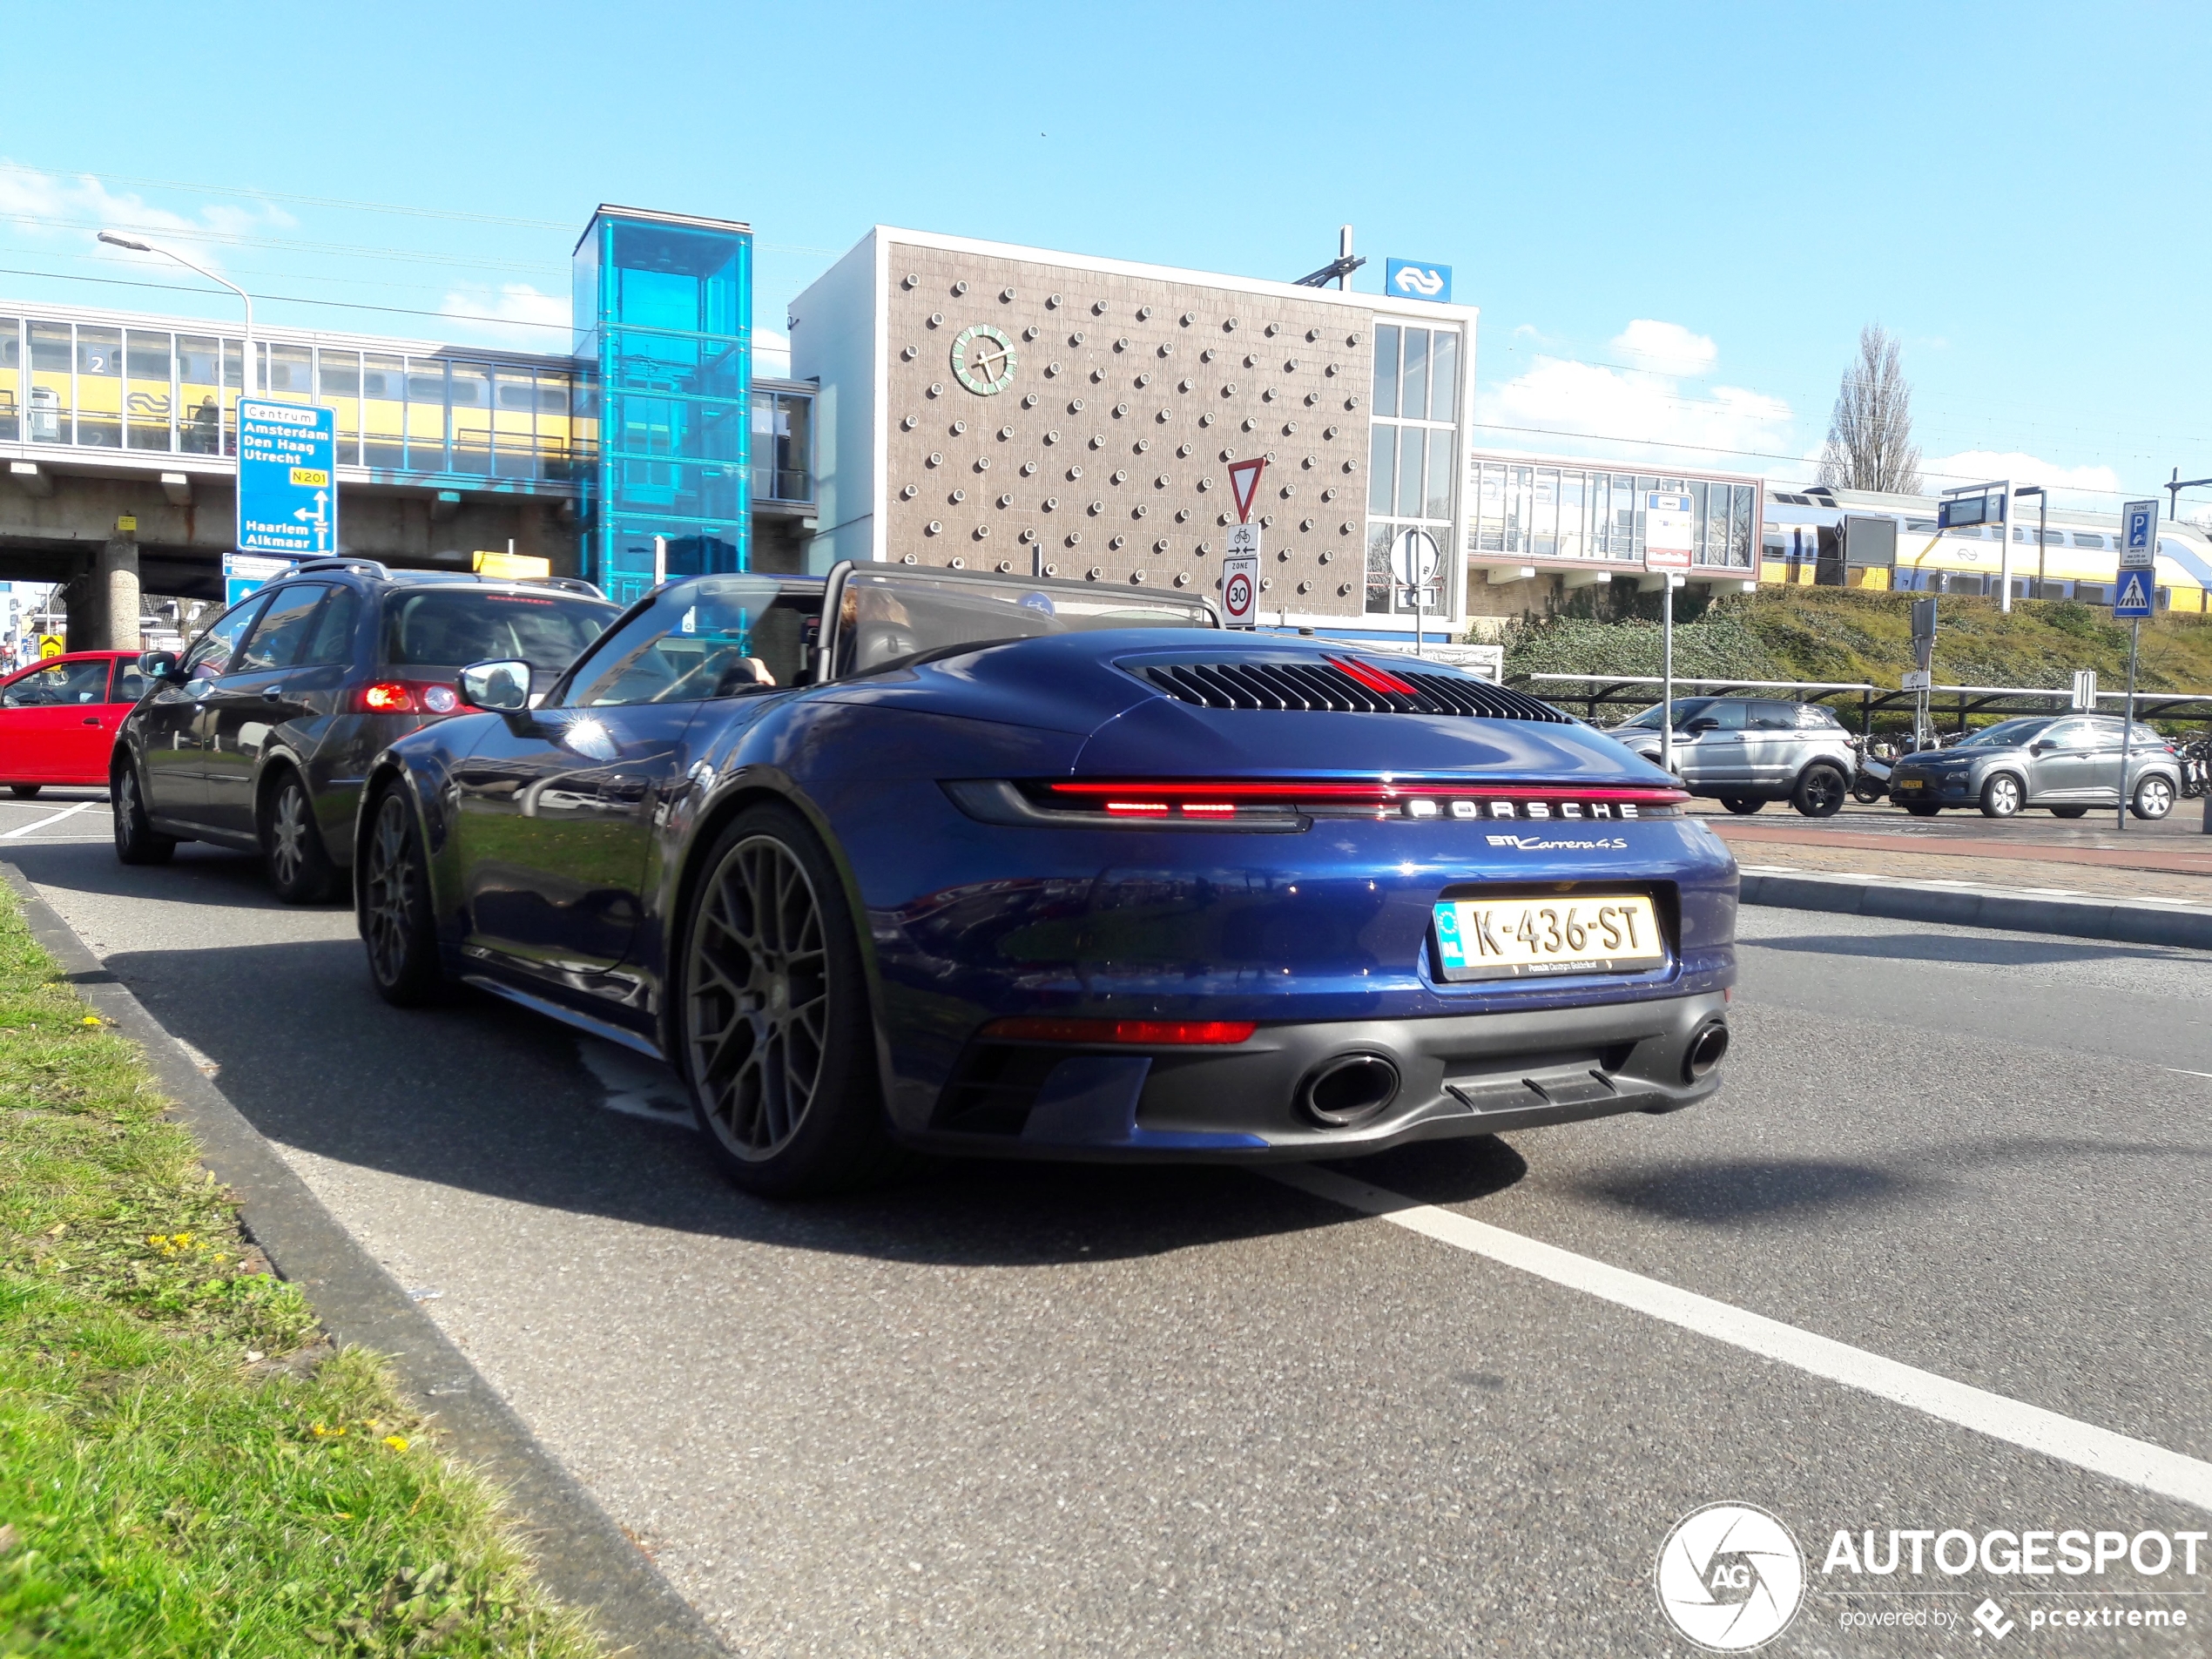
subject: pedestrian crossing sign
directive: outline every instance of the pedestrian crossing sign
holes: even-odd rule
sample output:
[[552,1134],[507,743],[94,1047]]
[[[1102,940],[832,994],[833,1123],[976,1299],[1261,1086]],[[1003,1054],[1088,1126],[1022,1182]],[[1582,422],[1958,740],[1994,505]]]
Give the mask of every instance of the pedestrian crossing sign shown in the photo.
[[2112,612],[2115,619],[2147,618],[2153,615],[2153,594],[2150,572],[2141,570],[2121,571]]

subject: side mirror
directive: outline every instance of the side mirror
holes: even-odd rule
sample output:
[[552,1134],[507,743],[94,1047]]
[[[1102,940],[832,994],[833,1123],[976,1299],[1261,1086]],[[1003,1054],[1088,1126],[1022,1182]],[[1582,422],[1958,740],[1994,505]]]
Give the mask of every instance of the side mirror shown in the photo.
[[174,682],[179,679],[179,658],[176,653],[164,651],[143,652],[137,661],[140,672],[152,681]]
[[516,660],[489,660],[464,667],[458,677],[458,688],[462,699],[472,707],[487,711],[508,712],[525,711],[529,706],[531,672],[529,664]]

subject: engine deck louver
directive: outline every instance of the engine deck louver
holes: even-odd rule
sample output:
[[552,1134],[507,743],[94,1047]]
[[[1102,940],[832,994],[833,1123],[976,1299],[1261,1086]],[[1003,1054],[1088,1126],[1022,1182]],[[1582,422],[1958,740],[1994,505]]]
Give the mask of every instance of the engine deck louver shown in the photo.
[[1224,709],[1453,715],[1571,725],[1571,717],[1526,694],[1470,677],[1359,664],[1359,675],[1333,661],[1232,661],[1143,665],[1134,671],[1176,699],[1203,707]]

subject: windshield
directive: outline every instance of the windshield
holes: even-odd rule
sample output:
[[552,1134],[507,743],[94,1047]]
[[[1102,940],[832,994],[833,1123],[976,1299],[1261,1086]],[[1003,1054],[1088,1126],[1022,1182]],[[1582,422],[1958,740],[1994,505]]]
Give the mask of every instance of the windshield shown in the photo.
[[2052,723],[2048,718],[2018,718],[2002,722],[1979,731],[1955,745],[1959,748],[2015,746],[2028,742]]
[[[1677,698],[1671,705],[1675,727],[1679,729],[1699,712],[1717,700],[1710,698]],[[1656,731],[1661,727],[1663,705],[1655,705],[1623,723],[1624,726]]]
[[1067,632],[1127,628],[1211,628],[1216,624],[1202,599],[1069,586],[1016,577],[983,578],[912,571],[853,570],[847,579],[840,609],[833,678],[879,670],[924,652]]
[[387,599],[384,623],[383,661],[388,665],[455,668],[488,660],[524,660],[540,675],[557,675],[619,614],[612,604],[583,597],[543,593],[523,594],[441,587],[434,590],[403,592]]

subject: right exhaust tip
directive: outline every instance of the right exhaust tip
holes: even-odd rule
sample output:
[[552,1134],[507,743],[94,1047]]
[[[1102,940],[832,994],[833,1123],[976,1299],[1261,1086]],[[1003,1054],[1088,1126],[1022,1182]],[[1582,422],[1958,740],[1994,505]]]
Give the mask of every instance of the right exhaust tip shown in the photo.
[[1701,1027],[1693,1035],[1686,1051],[1683,1070],[1684,1082],[1696,1082],[1709,1075],[1718,1066],[1727,1052],[1730,1040],[1729,1030],[1724,1022],[1716,1019]]
[[1398,1094],[1401,1080],[1396,1065],[1379,1054],[1363,1053],[1339,1055],[1316,1067],[1299,1084],[1298,1101],[1303,1109],[1318,1122],[1330,1128],[1349,1128],[1370,1120],[1385,1110]]

